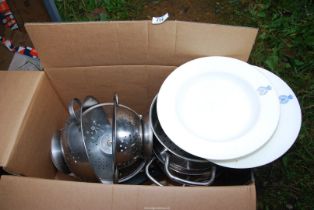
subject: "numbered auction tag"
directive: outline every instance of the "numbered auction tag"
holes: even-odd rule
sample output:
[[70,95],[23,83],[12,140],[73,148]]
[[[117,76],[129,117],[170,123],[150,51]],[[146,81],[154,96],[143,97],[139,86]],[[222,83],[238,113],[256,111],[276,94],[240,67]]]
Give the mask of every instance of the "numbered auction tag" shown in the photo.
[[165,15],[158,17],[153,17],[152,20],[152,24],[160,24],[167,20],[169,16],[169,15],[167,12]]

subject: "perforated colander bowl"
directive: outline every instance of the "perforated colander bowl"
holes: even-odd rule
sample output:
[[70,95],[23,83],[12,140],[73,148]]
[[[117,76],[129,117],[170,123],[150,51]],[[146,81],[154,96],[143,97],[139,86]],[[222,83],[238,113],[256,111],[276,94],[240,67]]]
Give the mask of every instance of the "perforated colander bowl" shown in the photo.
[[[114,98],[114,103],[104,103],[96,105],[88,109],[81,114],[81,125],[83,133],[83,137],[85,144],[89,160],[96,174],[101,182],[105,183],[122,182],[130,179],[138,173],[144,166],[145,158],[150,152],[146,150],[152,149],[152,146],[147,146],[147,144],[152,144],[152,139],[148,139],[153,136],[149,134],[150,130],[146,131],[144,127],[144,123],[142,117],[128,107],[118,103],[118,98],[116,94]],[[123,170],[123,174],[119,172]]]

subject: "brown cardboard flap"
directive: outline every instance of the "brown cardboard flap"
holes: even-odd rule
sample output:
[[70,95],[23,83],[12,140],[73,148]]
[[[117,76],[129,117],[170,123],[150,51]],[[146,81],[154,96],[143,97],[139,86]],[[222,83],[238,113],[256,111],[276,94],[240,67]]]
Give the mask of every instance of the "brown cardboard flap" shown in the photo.
[[157,93],[163,81],[176,67],[174,66],[163,66],[141,65],[134,65],[128,66],[119,65],[115,66],[82,67],[54,68],[50,68],[47,72],[53,85],[62,99],[63,103],[66,104],[73,98],[78,98],[83,99],[88,95],[93,95],[102,102],[109,102],[113,100],[113,96],[115,92],[118,93],[120,103],[128,106],[140,113],[145,115],[148,111],[153,98]]
[[247,61],[257,33],[257,29],[245,27],[228,26],[222,25],[174,21],[168,21],[159,25],[152,25],[150,21],[114,21],[112,22],[67,23],[35,23],[27,24],[26,28],[33,42],[35,47],[39,52],[40,57],[43,64],[46,69],[52,67],[75,67],[96,66],[119,65],[157,65],[178,66],[185,62],[194,58],[206,56],[216,55],[232,57]]
[[45,73],[41,72],[43,75],[37,85],[36,92],[27,96],[33,98],[28,108],[27,112],[24,116],[23,124],[19,127],[19,135],[16,139],[14,148],[12,148],[10,157],[5,166],[5,170],[28,176],[35,177],[54,178],[56,172],[51,160],[50,152],[51,138],[56,131],[64,126],[66,114],[66,110],[55,91],[52,87]]
[[0,123],[0,166],[4,166],[8,163],[9,158],[20,132],[19,131],[22,125],[30,103],[31,103],[33,94],[36,90],[37,86],[41,79],[44,73],[42,72],[14,72],[0,71],[0,108],[1,112]]
[[106,185],[90,183],[50,180],[31,178],[8,176],[3,176],[0,181],[0,202],[3,210],[20,209],[65,209],[69,210],[74,209],[91,209],[136,210],[155,209],[184,210],[206,210],[210,209],[223,210],[251,210],[256,209],[256,205],[255,188],[254,184],[245,186],[221,187],[168,187],[117,185]]

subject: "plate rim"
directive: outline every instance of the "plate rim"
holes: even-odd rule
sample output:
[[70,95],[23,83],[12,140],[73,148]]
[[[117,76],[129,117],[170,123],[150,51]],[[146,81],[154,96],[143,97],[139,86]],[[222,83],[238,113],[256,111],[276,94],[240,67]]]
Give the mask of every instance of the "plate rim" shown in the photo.
[[[225,167],[241,169],[259,167],[267,164],[272,162],[276,160],[285,154],[293,145],[297,141],[298,135],[301,129],[302,123],[302,112],[300,104],[294,92],[290,86],[282,79],[278,76],[272,72],[266,69],[257,66],[251,65],[253,66],[268,77],[269,79],[271,76],[274,87],[277,92],[278,91],[278,95],[287,95],[287,93],[291,94],[295,101],[294,103],[287,107],[289,102],[279,105],[282,106],[286,106],[286,109],[281,108],[281,113],[278,126],[276,130],[273,135],[268,142],[260,148],[254,152],[246,156],[234,159],[228,160],[208,160]],[[289,121],[281,119],[293,112],[297,118]],[[272,151],[271,147],[276,148]],[[280,91],[278,87],[282,88]],[[288,138],[291,141],[287,141]],[[293,124],[295,126],[290,126]]]
[[[241,68],[237,71],[224,68],[222,71],[236,75],[243,79],[243,77],[255,78],[254,82],[258,81],[271,87],[272,85],[266,77],[246,62],[233,58],[218,56],[211,56],[194,59],[180,66],[176,69],[166,78],[159,91],[157,105],[157,112],[161,125],[165,132],[171,139],[173,142],[184,150],[192,154],[206,159],[219,160],[233,159],[247,155],[255,151],[266,143],[276,129],[279,119],[280,111],[280,107],[277,103],[277,93],[269,90],[270,94],[266,94],[260,102],[269,105],[261,108],[262,109],[269,109],[275,112],[269,117],[274,120],[270,122],[272,123],[264,124],[269,116],[264,116],[263,114],[259,114],[260,119],[255,123],[257,124],[263,122],[263,126],[259,125],[254,125],[263,131],[262,137],[258,137],[252,141],[247,141],[255,131],[251,131],[231,142],[230,141],[226,144],[221,142],[209,142],[196,136],[191,135],[191,132],[187,132],[186,129],[181,129],[180,123],[174,124],[176,116],[170,112],[174,110],[175,99],[168,96],[169,95],[173,97],[175,90],[173,88],[180,79],[177,75],[184,74],[191,75],[199,74],[199,71],[192,71],[188,68],[201,64],[218,64],[227,67],[234,65],[239,65]],[[201,145],[191,147],[191,144],[187,138],[193,138],[195,142]],[[247,147],[245,151],[243,151],[243,143],[238,143],[241,142],[250,142],[245,145]],[[212,72],[215,70],[205,68],[204,72]],[[254,86],[254,85],[251,81],[245,80]],[[169,101],[174,103],[170,103],[170,109],[168,105]],[[265,124],[269,131],[265,130]],[[201,148],[205,146],[206,150]],[[240,149],[234,149],[240,146]],[[252,136],[257,136],[256,134]]]

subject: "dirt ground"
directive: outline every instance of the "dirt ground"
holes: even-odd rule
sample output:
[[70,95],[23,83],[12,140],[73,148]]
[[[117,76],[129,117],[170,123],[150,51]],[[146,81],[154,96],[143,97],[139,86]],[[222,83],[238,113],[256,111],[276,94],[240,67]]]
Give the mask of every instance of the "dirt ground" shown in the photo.
[[[192,21],[199,22],[216,23],[233,24],[235,16],[234,9],[236,0],[219,0],[215,1],[201,0],[196,1],[194,0],[150,0],[145,3],[141,12],[135,19],[150,19],[155,16],[160,16],[168,12],[170,16],[169,19],[174,20]],[[0,35],[12,40],[15,46],[33,46],[23,26],[26,22],[49,22],[50,20],[41,0],[22,0],[24,1],[17,0],[13,0],[8,2],[10,7],[17,19],[20,29],[17,31],[11,31],[0,24]],[[0,45],[0,70],[7,70],[13,56],[13,53],[9,51],[4,47]]]
[[[13,41],[14,46],[28,46],[32,47],[32,44],[24,28],[24,23],[31,22],[49,22],[50,19],[43,5],[43,1],[39,0],[10,0],[12,1],[7,1],[11,9],[17,20],[20,30],[11,31],[10,29],[4,27],[4,25],[0,24],[0,36],[2,36]],[[0,48],[0,70],[7,70],[14,54],[8,50],[8,49],[1,45]]]
[[[148,3],[144,5],[143,13],[138,17],[141,19],[150,19],[155,16],[160,16],[168,12],[170,16],[169,19],[174,20],[191,21],[200,22],[213,23],[234,24],[234,18],[238,18],[235,13],[235,7],[239,7],[243,4],[245,4],[245,1],[229,0],[218,0],[214,1],[204,0],[167,0],[154,0],[152,1],[147,1]],[[239,20],[236,21],[239,22]]]

